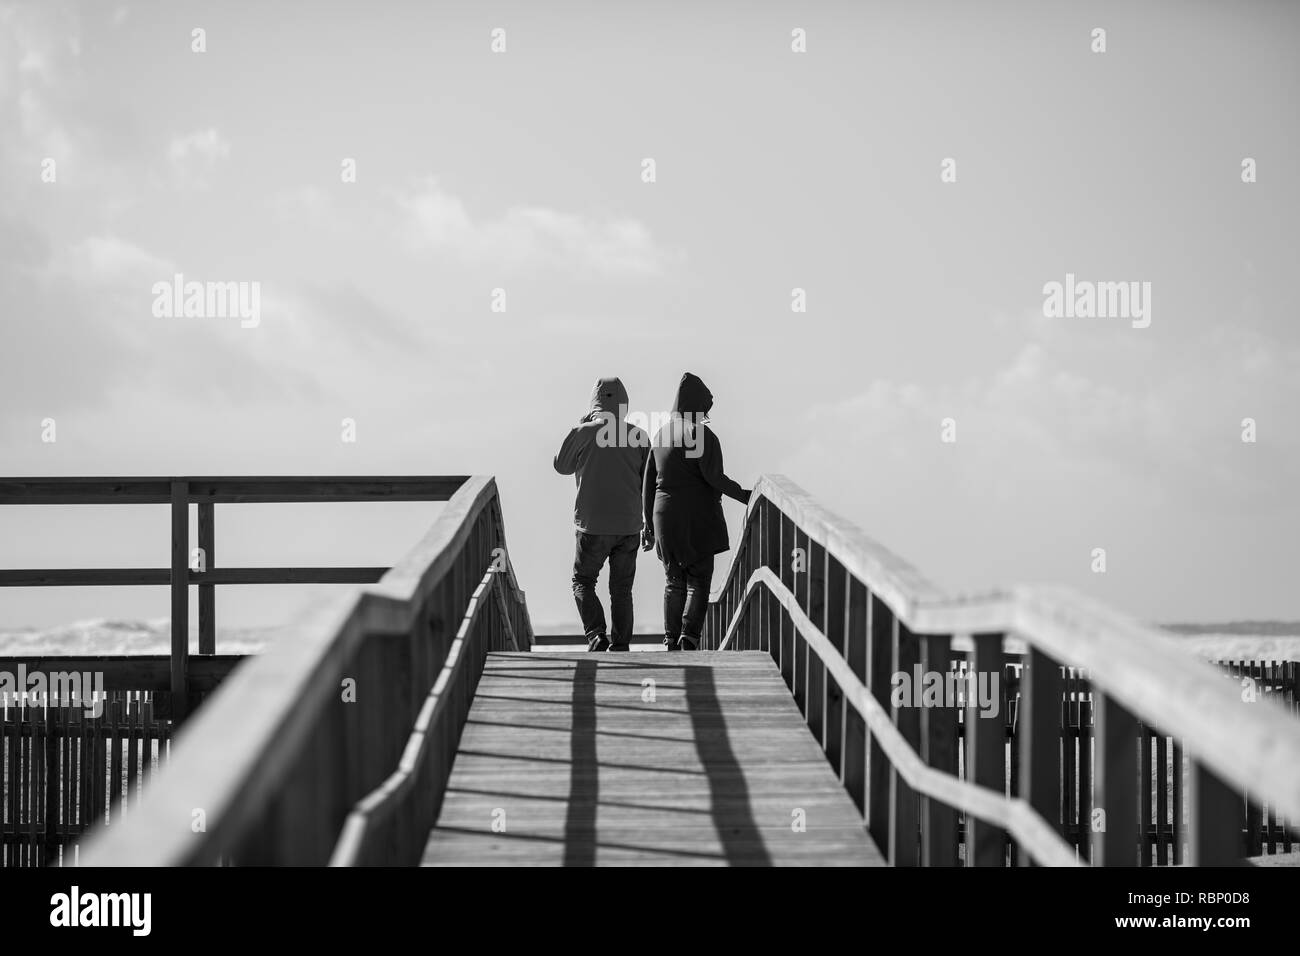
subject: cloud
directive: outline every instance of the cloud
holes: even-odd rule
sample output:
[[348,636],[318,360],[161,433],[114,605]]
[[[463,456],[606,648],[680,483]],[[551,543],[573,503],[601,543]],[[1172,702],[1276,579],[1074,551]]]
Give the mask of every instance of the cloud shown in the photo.
[[169,159],[174,163],[183,163],[195,158],[212,162],[229,157],[231,144],[214,128],[209,128],[175,138],[171,142],[168,149]]
[[[1154,362],[1156,352],[1173,349],[1139,332],[1101,338],[1054,328],[1021,343],[999,368],[956,382],[929,384],[875,380],[851,396],[811,408],[802,427],[807,438],[784,467],[796,474],[820,474],[848,484],[855,473],[868,474],[880,497],[928,495],[956,513],[984,511],[997,504],[1013,507],[1030,486],[1041,504],[1122,495],[1154,505],[1177,500],[1196,510],[1285,504],[1300,473],[1300,441],[1288,424],[1300,402],[1300,351],[1235,327],[1224,327],[1191,338],[1174,354]],[[1256,419],[1260,437],[1255,444],[1240,441],[1244,417]],[[956,422],[957,442],[941,444],[941,422],[948,417]]]
[[434,178],[426,177],[405,193],[389,193],[405,222],[407,237],[414,251],[442,251],[472,265],[489,265],[516,269],[557,268],[573,274],[592,277],[644,278],[660,275],[677,257],[659,247],[644,224],[634,219],[593,219],[538,206],[512,206],[498,219],[474,219],[460,199],[442,189]]
[[91,236],[73,243],[52,260],[48,267],[52,274],[82,281],[131,289],[136,286],[147,290],[154,282],[169,279],[177,270],[170,260],[150,253],[129,241],[114,235]]
[[0,6],[0,125],[13,134],[0,138],[0,165],[28,165],[45,155],[63,160],[72,156],[73,136],[58,117],[61,81],[76,72],[69,56],[79,28],[74,17],[62,10],[39,7]]
[[218,164],[229,158],[231,145],[215,128],[208,128],[173,138],[167,147],[167,157],[177,182],[185,187],[203,189],[208,188],[210,176]]

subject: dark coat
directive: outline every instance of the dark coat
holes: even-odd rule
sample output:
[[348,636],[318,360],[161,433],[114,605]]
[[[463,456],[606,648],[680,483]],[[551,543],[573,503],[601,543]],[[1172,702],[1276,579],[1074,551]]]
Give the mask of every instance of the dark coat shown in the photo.
[[657,554],[662,561],[685,565],[730,549],[720,497],[724,494],[746,504],[750,494],[724,473],[722,451],[717,437],[703,422],[714,401],[711,393],[698,377],[687,371],[680,382],[671,420],[656,434],[646,466],[643,499],[646,526],[654,528]]

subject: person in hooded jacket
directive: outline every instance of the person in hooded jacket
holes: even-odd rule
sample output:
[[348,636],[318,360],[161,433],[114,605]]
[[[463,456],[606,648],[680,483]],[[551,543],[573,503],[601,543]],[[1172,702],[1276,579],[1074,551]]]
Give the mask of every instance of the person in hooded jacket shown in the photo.
[[[557,473],[576,476],[577,491],[574,511],[576,535],[572,588],[590,651],[628,651],[633,628],[633,589],[639,536],[642,529],[642,476],[649,450],[649,438],[643,430],[627,422],[628,394],[619,378],[599,378],[593,390],[589,412],[569,431],[553,461]],[[606,618],[596,590],[598,575],[608,559],[612,630],[607,632]]]
[[724,473],[722,452],[717,437],[705,424],[713,403],[713,395],[698,376],[686,371],[679,384],[670,420],[656,433],[646,465],[643,485],[644,551],[654,547],[665,568],[664,643],[668,651],[698,649],[708,602],[715,555],[730,549],[721,500],[723,494],[747,505],[751,493]]

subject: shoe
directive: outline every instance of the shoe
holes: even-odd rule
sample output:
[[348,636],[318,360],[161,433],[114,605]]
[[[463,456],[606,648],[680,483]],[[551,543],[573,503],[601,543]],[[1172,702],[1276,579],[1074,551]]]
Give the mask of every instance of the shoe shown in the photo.
[[609,652],[629,652],[630,648],[629,644],[625,642],[618,642],[620,643],[611,642],[606,650]]
[[588,640],[588,652],[601,652],[605,651],[610,647],[610,643],[607,637],[602,634],[596,634]]
[[686,651],[694,651],[698,650],[698,641],[684,634],[679,637],[677,650]]
[[664,640],[664,650],[668,652],[674,652],[680,650],[676,639],[671,639],[666,636]]

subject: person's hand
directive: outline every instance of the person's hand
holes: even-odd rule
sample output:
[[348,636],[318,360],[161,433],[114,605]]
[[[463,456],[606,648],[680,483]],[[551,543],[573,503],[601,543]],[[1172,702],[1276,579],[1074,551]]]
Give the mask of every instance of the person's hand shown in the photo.
[[641,540],[642,550],[647,552],[653,549],[655,545],[655,537],[652,530],[646,529],[641,532]]

